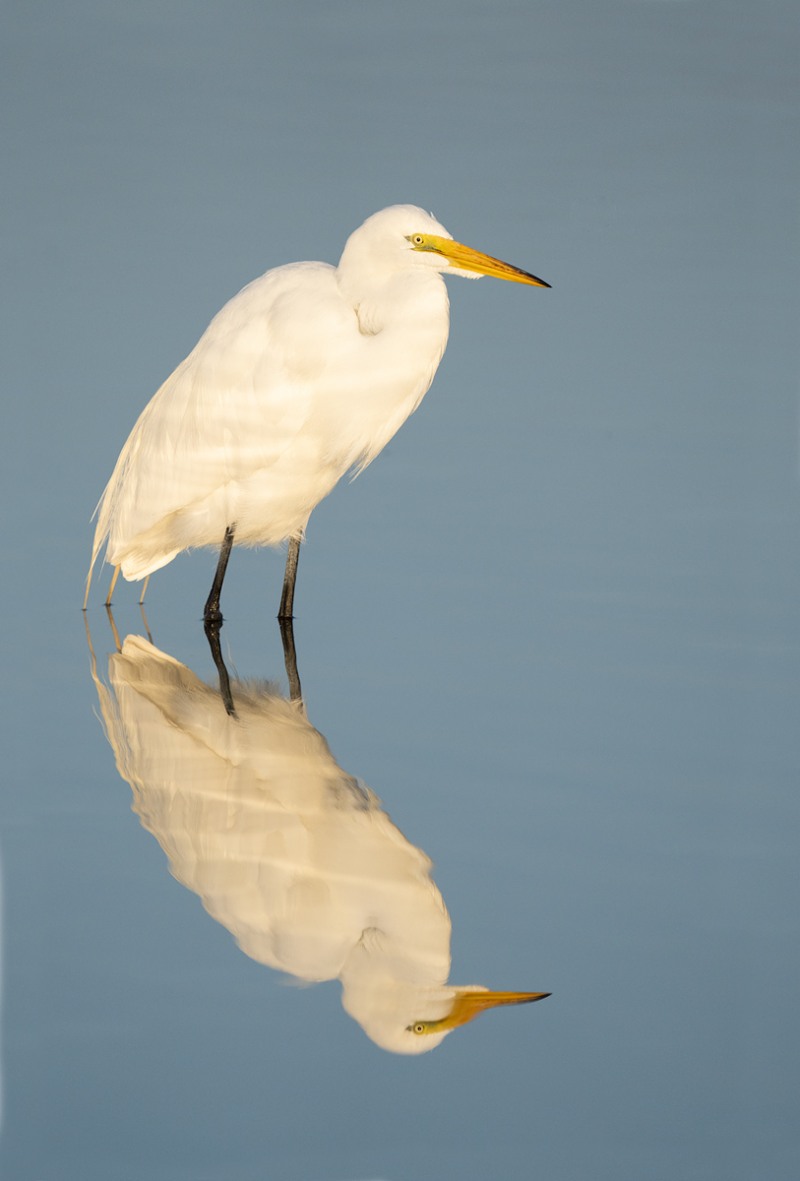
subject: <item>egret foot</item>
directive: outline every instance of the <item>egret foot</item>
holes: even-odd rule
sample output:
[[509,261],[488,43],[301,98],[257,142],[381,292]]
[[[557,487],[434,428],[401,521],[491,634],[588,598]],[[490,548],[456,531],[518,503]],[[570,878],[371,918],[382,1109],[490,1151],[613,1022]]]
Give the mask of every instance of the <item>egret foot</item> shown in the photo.
[[223,616],[219,607],[219,598],[213,603],[210,597],[204,606],[203,617],[204,626],[221,627],[224,621]]

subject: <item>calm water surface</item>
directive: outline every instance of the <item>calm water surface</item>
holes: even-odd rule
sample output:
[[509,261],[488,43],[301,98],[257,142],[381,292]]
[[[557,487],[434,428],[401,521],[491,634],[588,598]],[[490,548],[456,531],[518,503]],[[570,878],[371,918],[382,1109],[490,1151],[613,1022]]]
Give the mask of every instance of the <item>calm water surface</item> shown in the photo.
[[[796,7],[788,3],[653,3],[354,6],[136,5],[119,10],[84,0],[68,9],[32,4],[6,19],[10,217],[3,239],[8,285],[2,507],[7,560],[0,844],[3,895],[0,1176],[38,1181],[483,1178],[793,1180],[798,1174],[797,873],[800,673],[797,322]],[[452,343],[429,398],[375,465],[315,511],[300,563],[295,634],[305,710],[292,703],[276,621],[282,555],[234,552],[221,639],[238,720],[228,718],[199,618],[215,559],[186,555],[153,578],[144,621],[130,585],[117,590],[113,634],[97,585],[87,614],[93,653],[80,609],[93,507],[137,412],[228,296],[265,267],[304,256],[335,260],[349,230],[381,205],[408,200],[431,207],[457,237],[543,275],[552,292],[452,281]],[[553,993],[542,1003],[499,1008],[431,1040],[429,1053],[395,1053],[423,998],[434,1021],[445,983]]]

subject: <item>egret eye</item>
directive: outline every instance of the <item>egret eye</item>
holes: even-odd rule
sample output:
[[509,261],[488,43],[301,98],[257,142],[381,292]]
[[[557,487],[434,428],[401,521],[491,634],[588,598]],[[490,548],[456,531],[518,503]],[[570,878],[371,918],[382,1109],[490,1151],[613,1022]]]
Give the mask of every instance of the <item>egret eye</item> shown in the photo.
[[419,247],[424,244],[424,236],[418,233],[411,236],[411,241],[414,246]]
[[425,1033],[425,1023],[421,1022],[415,1022],[411,1028],[414,1033],[418,1035]]

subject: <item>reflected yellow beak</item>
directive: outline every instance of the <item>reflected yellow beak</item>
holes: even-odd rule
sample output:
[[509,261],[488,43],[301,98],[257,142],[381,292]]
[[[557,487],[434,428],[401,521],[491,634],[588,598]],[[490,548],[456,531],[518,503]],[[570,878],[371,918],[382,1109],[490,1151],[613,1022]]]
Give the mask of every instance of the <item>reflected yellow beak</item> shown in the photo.
[[450,1014],[440,1021],[436,1022],[437,1031],[455,1028],[466,1023],[489,1009],[500,1006],[532,1003],[550,996],[548,992],[499,992],[475,989],[462,992],[457,995]]
[[548,283],[525,271],[452,240],[433,235],[419,235],[423,242],[417,249],[434,251],[442,255],[456,268],[509,281],[550,288]]

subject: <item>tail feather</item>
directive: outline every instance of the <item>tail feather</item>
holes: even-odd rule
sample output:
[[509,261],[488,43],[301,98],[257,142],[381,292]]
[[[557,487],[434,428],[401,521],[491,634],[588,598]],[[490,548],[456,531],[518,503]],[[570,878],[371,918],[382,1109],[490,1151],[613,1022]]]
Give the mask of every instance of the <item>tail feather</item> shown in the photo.
[[93,543],[90,567],[87,575],[84,604],[84,611],[87,606],[93,571],[101,549],[110,536],[112,519],[127,470],[139,446],[138,429],[138,422],[123,447],[111,476],[93,512],[91,520],[97,519]]

